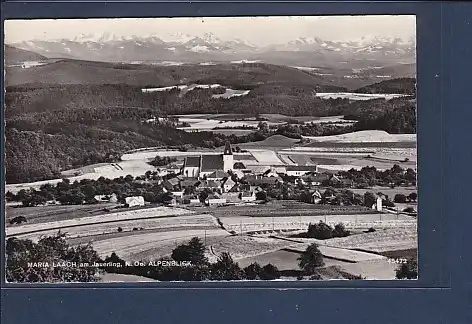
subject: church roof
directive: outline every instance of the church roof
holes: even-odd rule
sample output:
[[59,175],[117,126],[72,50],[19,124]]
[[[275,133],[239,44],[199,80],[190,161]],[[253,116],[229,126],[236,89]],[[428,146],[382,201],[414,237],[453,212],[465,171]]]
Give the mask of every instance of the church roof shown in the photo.
[[202,155],[202,160],[201,171],[205,172],[219,170],[223,170],[224,166],[223,159],[222,155]]
[[186,157],[185,160],[184,166],[187,167],[200,167],[200,157],[196,156],[189,156],[191,157]]

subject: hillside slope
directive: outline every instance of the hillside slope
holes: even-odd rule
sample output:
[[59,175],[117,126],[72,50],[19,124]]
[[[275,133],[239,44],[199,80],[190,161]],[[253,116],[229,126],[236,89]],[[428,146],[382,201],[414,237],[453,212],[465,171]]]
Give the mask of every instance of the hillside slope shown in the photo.
[[124,84],[140,86],[169,86],[178,84],[199,83],[217,83],[228,86],[239,87],[253,87],[257,85],[278,82],[290,82],[309,85],[331,85],[330,82],[319,76],[310,75],[297,69],[288,67],[260,63],[242,64],[222,64],[211,66],[190,65],[172,66],[157,66],[96,62],[65,59],[57,62],[28,69],[6,68],[6,82],[7,86],[35,83],[40,84]]
[[372,94],[377,93],[391,93],[410,94],[412,95],[416,93],[416,79],[412,78],[399,78],[397,79],[387,80],[366,86],[355,90],[355,92],[362,93],[368,93]]
[[27,61],[40,61],[48,59],[46,57],[34,52],[21,49],[9,45],[5,45],[4,50],[5,48],[4,56],[6,65],[18,64]]

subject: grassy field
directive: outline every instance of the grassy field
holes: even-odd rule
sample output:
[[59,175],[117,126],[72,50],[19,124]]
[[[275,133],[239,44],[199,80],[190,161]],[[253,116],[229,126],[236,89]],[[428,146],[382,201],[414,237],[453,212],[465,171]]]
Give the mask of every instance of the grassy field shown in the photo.
[[[357,249],[365,251],[369,251],[378,253],[390,251],[413,249],[417,248],[418,244],[417,237],[417,228],[412,226],[411,227],[393,228],[378,230],[376,232],[353,235],[342,238],[335,238],[322,241],[317,243],[334,247],[350,249]],[[308,241],[311,239],[303,239]]]
[[98,241],[93,243],[93,247],[101,256],[105,256],[109,255],[113,252],[117,253],[120,257],[127,261],[150,260],[154,260],[169,255],[175,247],[183,243],[187,242],[194,237],[199,237],[204,241],[207,237],[207,244],[214,240],[229,235],[226,231],[217,228],[205,230],[186,230],[172,231],[157,233],[145,233],[138,235],[134,235]]
[[87,216],[83,217],[49,221],[50,222],[39,222],[35,224],[31,224],[12,226],[6,227],[6,235],[9,236],[37,232],[63,229],[64,228],[79,227],[87,225],[95,226],[102,223],[107,224],[123,221],[139,220],[152,218],[167,217],[172,217],[191,214],[193,213],[185,209],[162,207],[155,207],[152,208],[129,210],[93,216]]
[[216,256],[223,252],[229,252],[234,260],[251,257],[270,252],[273,252],[289,246],[293,244],[292,242],[272,238],[240,235],[226,237],[218,242],[211,245],[211,250],[213,253],[213,259],[216,259]]
[[339,206],[311,204],[288,200],[286,201],[272,201],[266,204],[234,206],[209,207],[204,210],[219,218],[236,217],[251,217],[255,218],[262,217],[287,217],[310,216],[337,215],[376,214],[372,209],[360,206]]
[[6,228],[11,225],[7,222],[11,219],[18,216],[23,216],[27,218],[28,224],[42,223],[46,222],[67,220],[71,219],[98,215],[108,213],[103,209],[109,209],[118,206],[118,204],[108,203],[102,203],[104,204],[92,205],[80,205],[64,206],[60,205],[54,206],[22,207],[6,207],[5,213],[6,219]]
[[321,136],[313,137],[305,136],[303,137],[309,139],[315,142],[344,143],[344,144],[353,143],[379,143],[383,142],[388,143],[401,143],[405,142],[416,143],[416,134],[390,134],[384,131],[374,130],[368,130],[366,131],[359,131],[345,134],[328,136]]

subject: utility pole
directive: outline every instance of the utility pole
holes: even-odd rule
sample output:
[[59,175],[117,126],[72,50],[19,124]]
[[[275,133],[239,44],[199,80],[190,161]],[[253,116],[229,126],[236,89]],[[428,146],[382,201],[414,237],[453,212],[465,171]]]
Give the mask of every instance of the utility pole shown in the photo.
[[205,232],[204,237],[204,246],[206,247],[207,232],[206,228],[205,230],[204,234]]
[[240,222],[240,235],[242,235],[242,219]]

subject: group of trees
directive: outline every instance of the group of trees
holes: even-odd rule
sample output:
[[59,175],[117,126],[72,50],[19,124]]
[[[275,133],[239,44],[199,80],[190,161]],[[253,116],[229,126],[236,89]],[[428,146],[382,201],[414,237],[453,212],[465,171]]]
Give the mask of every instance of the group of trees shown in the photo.
[[[396,163],[391,169],[387,169],[383,171],[378,170],[374,167],[364,167],[359,170],[354,169],[339,172],[340,176],[346,179],[351,180],[356,187],[363,188],[374,186],[416,186],[417,176],[416,171],[410,168],[404,169]],[[331,181],[324,184],[326,185],[337,186],[342,185],[342,183],[334,182]]]
[[168,165],[169,164],[177,161],[178,160],[174,157],[166,157],[168,156],[162,157],[158,155],[153,159],[153,160],[149,162],[149,164],[156,167]]
[[347,229],[346,231],[344,224],[340,223],[336,224],[334,228],[327,224],[322,221],[318,222],[320,223],[309,224],[308,229],[306,233],[297,234],[296,236],[299,237],[313,238],[322,240],[339,237],[346,237],[351,234]]
[[[91,265],[95,262],[100,262],[100,258],[96,251],[89,245],[83,245],[74,247],[69,245],[65,239],[65,235],[59,233],[58,235],[49,237],[43,237],[36,243],[26,239],[19,239],[15,237],[9,238],[6,243],[6,278],[7,282],[24,282],[28,283],[43,282],[91,282],[99,280],[99,268],[91,266],[80,266],[80,264],[88,263]],[[69,262],[71,266],[67,266]]]
[[74,205],[86,203],[94,203],[98,202],[93,198],[97,195],[103,195],[110,196],[114,193],[119,201],[123,201],[125,197],[134,196],[143,196],[146,201],[154,203],[166,203],[173,198],[165,191],[163,186],[154,182],[136,181],[135,177],[129,176],[112,179],[101,177],[97,180],[87,179],[71,182],[67,179],[64,179],[55,185],[49,184],[44,184],[37,190],[32,188],[27,190],[23,189],[16,194],[9,192],[5,195],[7,200],[21,202],[25,207],[29,207],[43,204],[50,200],[55,200],[64,205]]

